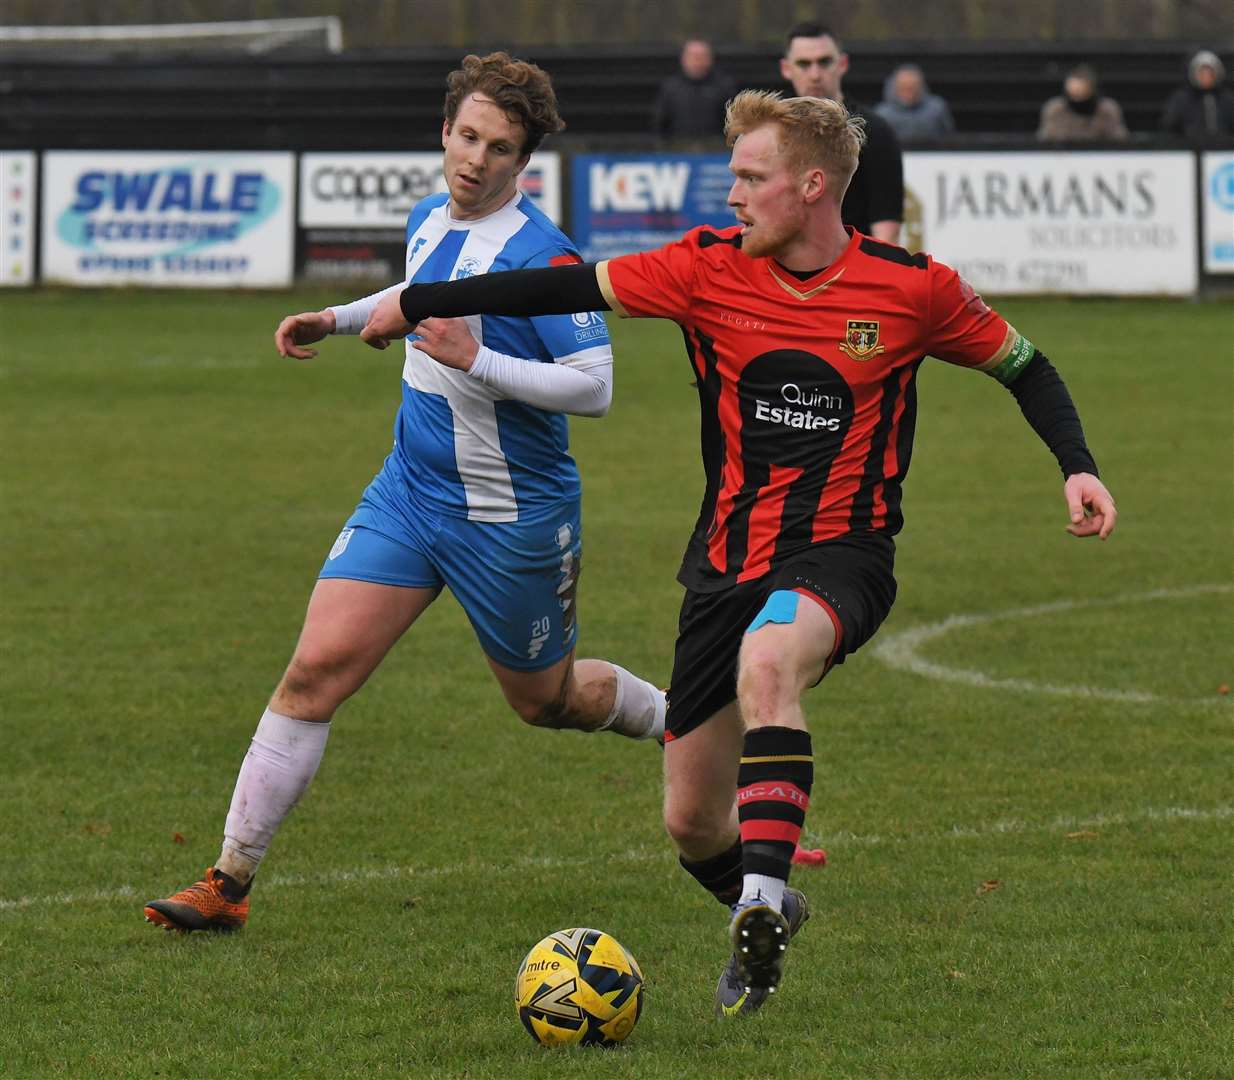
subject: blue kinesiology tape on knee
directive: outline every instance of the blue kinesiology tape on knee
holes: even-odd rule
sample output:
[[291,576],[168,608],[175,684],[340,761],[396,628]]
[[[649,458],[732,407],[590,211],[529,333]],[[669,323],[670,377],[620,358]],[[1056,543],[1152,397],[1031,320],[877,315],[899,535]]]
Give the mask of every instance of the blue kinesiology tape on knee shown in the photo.
[[771,593],[762,609],[747,629],[746,633],[752,633],[768,623],[791,624],[795,618],[800,594],[789,590],[776,590]]

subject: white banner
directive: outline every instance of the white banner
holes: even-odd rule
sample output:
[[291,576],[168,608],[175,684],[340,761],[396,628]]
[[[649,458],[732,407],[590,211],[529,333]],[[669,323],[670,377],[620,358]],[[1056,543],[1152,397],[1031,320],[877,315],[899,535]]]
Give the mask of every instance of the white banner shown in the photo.
[[293,259],[293,158],[291,153],[74,151],[45,153],[42,207],[42,279],[84,285],[144,285],[210,287],[284,286],[291,283]]
[[1234,152],[1205,152],[1203,157],[1202,213],[1203,217],[1204,269],[1206,273],[1221,274],[1234,274]]
[[[301,155],[299,225],[308,228],[404,228],[411,207],[428,195],[445,190],[441,152],[384,152],[380,153],[305,153]],[[554,223],[561,223],[560,156],[555,152],[535,152],[519,179],[519,186]]]
[[904,155],[908,243],[960,271],[978,291],[1000,294],[1050,293],[1071,294],[1193,294],[1197,287],[1197,252],[1194,154],[1187,152],[1127,152],[909,152]]
[[2,151],[0,155],[0,286],[18,286],[31,284],[33,275],[35,227],[35,194],[37,190],[37,157],[33,151]]

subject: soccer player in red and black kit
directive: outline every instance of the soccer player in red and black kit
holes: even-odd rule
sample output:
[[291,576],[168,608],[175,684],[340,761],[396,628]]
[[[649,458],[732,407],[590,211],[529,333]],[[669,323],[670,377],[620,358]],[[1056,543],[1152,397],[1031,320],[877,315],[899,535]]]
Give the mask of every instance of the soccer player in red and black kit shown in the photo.
[[729,199],[741,226],[697,229],[661,249],[593,264],[495,274],[449,283],[412,286],[376,310],[362,336],[377,347],[431,318],[480,313],[536,315],[606,307],[624,316],[669,318],[683,327],[700,399],[706,487],[702,509],[678,576],[686,590],[671,679],[667,719],[665,821],[687,871],[731,909],[732,953],[716,991],[721,1015],[751,1013],[777,988],[788,939],[807,917],[805,898],[786,884],[809,801],[814,765],[800,695],[872,636],[895,600],[893,535],[901,529],[901,485],[908,469],[915,419],[915,374],[926,356],[985,372],[1009,388],[1027,419],[1060,462],[1073,536],[1109,536],[1117,514],[1086,445],[1077,413],[1059,374],[1031,342],[986,305],[955,271],[922,255],[873,240],[841,224],[840,205],[861,148],[862,124],[835,101],[747,91],[730,102],[726,124],[734,180]]

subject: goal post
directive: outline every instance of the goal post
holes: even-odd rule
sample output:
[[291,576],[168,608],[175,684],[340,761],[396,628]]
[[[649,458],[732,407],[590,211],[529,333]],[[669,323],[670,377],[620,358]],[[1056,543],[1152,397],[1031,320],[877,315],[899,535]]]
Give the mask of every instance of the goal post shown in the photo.
[[185,50],[199,51],[213,49],[259,54],[289,47],[323,49],[337,54],[343,48],[342,20],[336,16],[212,22],[94,26],[0,26],[0,49],[29,46],[32,50],[97,45],[103,48],[130,48],[183,46]]

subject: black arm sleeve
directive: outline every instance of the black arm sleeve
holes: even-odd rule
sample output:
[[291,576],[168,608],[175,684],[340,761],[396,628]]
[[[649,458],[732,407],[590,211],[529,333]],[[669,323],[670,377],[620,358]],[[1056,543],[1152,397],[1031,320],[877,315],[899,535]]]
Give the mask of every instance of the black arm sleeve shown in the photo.
[[407,321],[413,326],[426,317],[456,317],[480,314],[523,316],[562,314],[612,309],[599,288],[594,262],[566,266],[509,271],[478,275],[454,281],[409,285],[400,295],[400,306]]
[[1030,361],[1008,388],[1016,399],[1025,417],[1034,430],[1055,456],[1065,477],[1082,472],[1098,476],[1097,466],[1086,444],[1080,418],[1061,376],[1045,356],[1037,349]]

